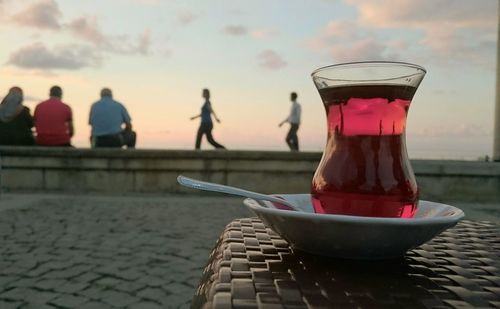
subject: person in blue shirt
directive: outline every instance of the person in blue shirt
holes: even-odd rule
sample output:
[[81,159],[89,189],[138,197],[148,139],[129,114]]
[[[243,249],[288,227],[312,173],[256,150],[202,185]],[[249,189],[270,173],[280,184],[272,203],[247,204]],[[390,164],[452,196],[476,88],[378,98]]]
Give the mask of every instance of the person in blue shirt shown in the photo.
[[201,118],[200,126],[197,133],[196,140],[195,149],[200,149],[202,137],[206,135],[208,142],[213,146],[218,149],[225,149],[225,147],[215,141],[212,135],[213,124],[211,115],[213,115],[216,121],[220,123],[219,119],[212,108],[210,100],[210,93],[208,89],[203,89],[202,96],[205,100],[205,101],[201,109],[201,113],[198,115],[192,117],[189,119],[193,120],[197,118]]
[[93,104],[90,111],[89,123],[92,127],[91,138],[91,143],[93,148],[105,147],[120,148],[124,146],[128,148],[134,148],[136,143],[136,133],[132,129],[131,119],[125,107],[120,103],[114,100],[113,101],[112,91],[108,88],[103,88],[100,93],[101,99]]

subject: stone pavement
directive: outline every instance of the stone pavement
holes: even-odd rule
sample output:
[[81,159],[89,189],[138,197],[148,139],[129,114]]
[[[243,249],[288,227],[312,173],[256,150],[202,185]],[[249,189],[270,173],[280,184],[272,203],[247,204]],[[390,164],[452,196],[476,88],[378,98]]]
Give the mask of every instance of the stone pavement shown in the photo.
[[7,194],[0,197],[0,308],[81,308],[188,308],[211,249],[225,225],[235,218],[252,215],[241,204],[241,198],[210,196],[175,195],[160,197],[156,196],[120,196]]
[[[224,197],[220,195],[120,196],[23,194],[8,194],[0,196],[0,309],[21,308],[90,308],[188,308],[211,249],[225,225],[235,218],[252,216],[241,204],[241,198]],[[468,219],[500,222],[500,206],[495,204],[482,204],[450,203],[465,210]]]

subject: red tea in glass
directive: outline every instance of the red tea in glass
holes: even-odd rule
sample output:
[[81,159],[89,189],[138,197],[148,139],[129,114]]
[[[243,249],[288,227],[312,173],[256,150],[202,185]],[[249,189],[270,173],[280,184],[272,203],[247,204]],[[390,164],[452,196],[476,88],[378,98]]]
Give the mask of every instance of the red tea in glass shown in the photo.
[[418,205],[418,187],[407,154],[405,142],[406,118],[411,101],[421,80],[425,74],[425,70],[418,66],[404,63],[384,62],[366,62],[337,65],[317,70],[313,74],[313,78],[323,101],[327,116],[327,142],[322,159],[313,178],[311,191],[313,207],[316,213],[379,217],[397,217],[410,218],[414,216]]

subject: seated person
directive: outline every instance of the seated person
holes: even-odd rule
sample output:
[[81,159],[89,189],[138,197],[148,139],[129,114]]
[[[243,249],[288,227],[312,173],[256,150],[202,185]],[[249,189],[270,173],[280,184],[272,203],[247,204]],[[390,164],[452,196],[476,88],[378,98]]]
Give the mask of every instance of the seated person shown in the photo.
[[124,146],[128,148],[134,148],[136,143],[136,133],[132,130],[131,119],[125,107],[120,103],[114,100],[112,96],[112,91],[108,88],[103,88],[100,95],[101,99],[93,104],[91,107],[89,119],[89,123],[92,129],[91,138],[91,143],[93,148],[105,147],[120,148]]
[[50,99],[40,103],[35,107],[34,118],[37,135],[36,140],[37,144],[43,146],[54,146],[71,147],[71,138],[74,133],[72,115],[72,110],[68,105],[61,101],[62,95],[62,89],[58,86],[53,86],[50,90]]
[[26,146],[34,145],[35,141],[33,136],[32,129],[34,125],[32,116],[31,116],[29,108],[23,105],[23,93],[21,88],[17,87],[14,87],[9,90],[9,93],[5,96],[0,104],[0,145],[19,146],[25,145]]

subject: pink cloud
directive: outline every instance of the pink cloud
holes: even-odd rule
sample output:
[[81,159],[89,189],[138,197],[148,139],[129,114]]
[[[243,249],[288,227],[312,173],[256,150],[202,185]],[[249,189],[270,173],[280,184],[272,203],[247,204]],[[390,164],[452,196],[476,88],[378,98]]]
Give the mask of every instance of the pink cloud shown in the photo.
[[329,37],[346,38],[355,39],[359,38],[359,27],[356,23],[352,21],[340,20],[336,20],[334,21],[330,21],[327,25],[322,31],[322,37]]
[[345,0],[345,2],[358,8],[360,22],[365,25],[380,27],[427,27],[431,24],[452,25],[460,27],[473,27],[488,28],[496,25],[497,19],[498,3],[495,1],[484,1],[480,2],[468,1],[444,0],[422,0],[418,1],[410,0],[400,0],[396,1],[388,0],[374,0],[370,1],[358,0]]
[[[357,0],[343,0],[348,4],[354,6],[358,11],[358,20],[332,20],[312,38],[308,41],[308,46],[314,50],[327,53],[335,60],[342,61],[350,61],[371,59],[417,61],[435,62],[441,65],[466,62],[489,68],[493,68],[495,64],[496,33],[498,4],[494,1],[485,1],[423,0],[419,1],[409,0],[375,0],[371,1]],[[392,29],[410,34],[403,39],[391,39]],[[405,57],[400,56],[404,53]]]
[[324,28],[320,30],[319,34],[312,38],[308,43],[309,47],[313,49],[320,50],[326,48],[339,42],[339,40],[355,40],[360,38],[359,30],[360,30],[359,26],[354,22],[350,21],[338,20],[330,21]]
[[257,57],[259,62],[259,65],[264,68],[270,70],[277,70],[282,68],[286,66],[287,62],[278,54],[275,51],[271,50],[265,50],[260,53],[259,53]]
[[[144,55],[149,53],[152,43],[152,38],[150,30],[146,30],[135,38],[122,34],[107,34],[100,27],[98,18],[94,16],[81,16],[74,19],[68,23],[64,23],[64,17],[55,0],[41,0],[29,5],[14,15],[8,17],[9,22],[19,24],[28,27],[39,29],[45,29],[57,31],[61,33],[68,32],[76,38],[92,44],[100,49],[93,52],[94,55],[107,53],[122,54],[137,54]],[[38,47],[45,57],[42,62],[49,63],[55,58],[66,59],[62,67],[74,65],[78,62],[70,61],[59,54],[54,57],[56,50],[42,49]],[[19,56],[19,55],[30,54],[29,59],[26,63],[32,63],[31,54],[29,51],[33,50],[35,45],[31,45],[23,48],[21,54],[19,50],[13,53],[13,63],[23,67],[25,63]],[[0,0],[0,9],[5,2],[5,0]],[[73,44],[75,47],[79,44]],[[55,66],[52,62],[51,66]]]
[[262,40],[266,39],[270,39],[275,37],[277,36],[277,32],[273,30],[256,30],[251,32],[251,36],[256,39]]
[[82,16],[72,21],[66,26],[68,30],[77,36],[83,39],[91,42],[97,45],[101,45],[106,43],[108,39],[106,37],[99,28],[98,22],[96,17],[88,16]]
[[59,30],[61,27],[59,20],[62,18],[62,14],[57,3],[53,0],[43,0],[38,2],[37,2],[30,5],[23,10],[14,15],[10,18],[12,22],[20,25],[34,27],[44,29]]
[[417,42],[426,46],[432,51],[434,59],[438,61],[470,61],[492,67],[494,61],[493,52],[496,42],[496,36],[498,5],[498,1],[489,1],[423,0],[419,1],[409,0],[376,0],[372,1],[354,0],[345,0],[345,2],[356,7],[359,13],[359,26],[374,29],[409,29],[419,31],[423,33],[421,40]]
[[350,21],[338,20],[336,21],[331,21],[314,37],[308,42],[308,46],[314,50],[326,53],[336,61],[347,62],[351,61],[372,60],[399,60],[399,56],[392,47],[405,44],[400,41],[385,41],[377,37],[376,34],[360,26],[356,22]]
[[374,60],[396,60],[400,57],[398,55],[393,53],[391,54],[388,50],[387,45],[381,43],[374,39],[369,38],[365,38],[348,45],[335,45],[330,48],[330,53],[335,60],[345,62],[351,61]]
[[131,40],[127,35],[115,35],[105,34],[100,27],[97,18],[92,16],[84,16],[76,19],[65,25],[65,29],[69,31],[76,36],[101,48],[103,51],[122,54],[148,54],[152,42],[150,30],[146,30],[138,36],[137,40]]

